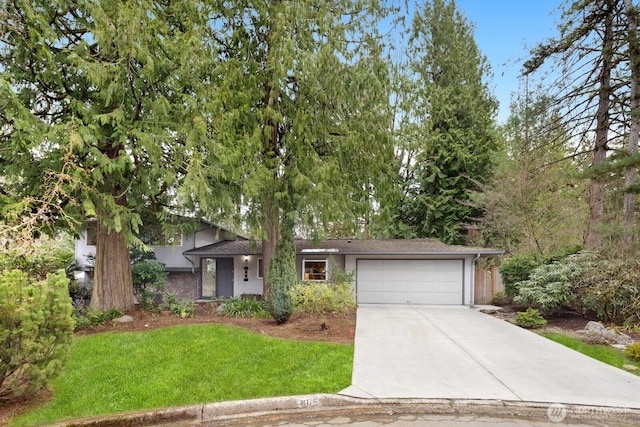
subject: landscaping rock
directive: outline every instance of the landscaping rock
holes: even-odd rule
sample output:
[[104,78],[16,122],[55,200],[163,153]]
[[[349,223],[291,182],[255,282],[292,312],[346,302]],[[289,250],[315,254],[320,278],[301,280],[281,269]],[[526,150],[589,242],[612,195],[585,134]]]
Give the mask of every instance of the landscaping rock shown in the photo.
[[129,323],[134,321],[134,318],[128,315],[125,315],[118,318],[114,318],[112,321],[116,323]]
[[633,343],[633,340],[627,335],[607,329],[601,322],[589,321],[585,327],[584,331],[578,331],[584,336],[586,341],[596,344],[600,344],[619,345],[626,346]]
[[622,366],[625,369],[631,371],[636,371],[638,369],[637,367],[633,365],[626,364]]

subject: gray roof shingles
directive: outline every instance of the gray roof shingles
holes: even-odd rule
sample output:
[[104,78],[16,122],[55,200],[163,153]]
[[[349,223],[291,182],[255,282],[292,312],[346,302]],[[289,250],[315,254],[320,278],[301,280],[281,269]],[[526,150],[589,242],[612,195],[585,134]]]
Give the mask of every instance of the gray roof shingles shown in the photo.
[[[486,248],[455,245],[448,245],[434,239],[379,239],[361,240],[357,239],[349,240],[327,240],[316,242],[309,240],[296,239],[297,253],[335,253],[353,255],[466,255],[472,254],[486,256],[503,254],[501,250]],[[210,256],[261,255],[261,241],[241,240],[225,240],[214,244],[185,251],[183,255]]]

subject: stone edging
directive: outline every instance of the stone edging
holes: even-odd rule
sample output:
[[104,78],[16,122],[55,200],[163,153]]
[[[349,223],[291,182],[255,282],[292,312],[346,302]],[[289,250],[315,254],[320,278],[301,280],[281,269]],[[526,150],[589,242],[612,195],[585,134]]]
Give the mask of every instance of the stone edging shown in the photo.
[[562,417],[563,421],[584,421],[629,422],[636,423],[640,422],[640,409],[559,404],[555,403],[490,400],[439,399],[365,399],[329,394],[309,395],[268,398],[203,404],[82,419],[56,423],[53,427],[109,427],[148,426],[191,421],[196,422],[214,422],[218,425],[242,425],[242,421],[248,418],[266,420],[284,420],[291,418],[317,417],[321,413],[327,416],[350,415],[387,415],[402,414],[469,415],[514,418],[526,418],[548,421],[554,417]]

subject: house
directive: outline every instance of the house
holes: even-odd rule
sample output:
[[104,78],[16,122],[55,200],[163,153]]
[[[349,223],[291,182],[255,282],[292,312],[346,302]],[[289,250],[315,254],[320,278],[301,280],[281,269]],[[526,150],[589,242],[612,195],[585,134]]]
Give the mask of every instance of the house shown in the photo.
[[[178,297],[182,299],[199,299],[212,297],[211,290],[202,289],[201,276],[200,272],[202,267],[198,260],[185,256],[184,252],[189,250],[207,246],[217,242],[235,240],[247,240],[247,238],[201,219],[195,227],[195,231],[188,233],[177,232],[169,236],[165,235],[159,228],[146,229],[146,242],[153,251],[157,260],[164,265],[167,272],[167,289],[178,293]],[[93,275],[93,261],[96,250],[97,223],[95,219],[87,220],[80,235],[75,242],[76,279],[90,286]]]
[[[474,303],[475,263],[479,258],[502,254],[501,250],[445,244],[433,239],[346,240],[327,240],[319,242],[297,239],[295,243],[297,248],[296,265],[299,279],[318,281],[328,280],[334,266],[353,274],[357,303],[432,304],[469,305]],[[183,298],[200,300],[221,297],[238,297],[244,295],[258,295],[262,293],[264,272],[261,243],[232,233],[220,227],[203,221],[199,230],[188,236],[174,236],[156,241],[151,246],[158,260],[165,264],[169,276],[167,288]],[[86,270],[91,266],[80,263],[87,253],[95,252],[95,239],[91,241],[91,232],[89,226],[76,244],[76,257],[79,265]]]
[[[433,239],[393,239],[389,240],[328,240],[316,243],[308,240],[296,240],[297,255],[296,264],[299,279],[324,281],[328,279],[333,265],[353,274],[357,303],[436,304],[469,305],[473,303],[475,261],[481,257],[499,255],[502,251],[484,248],[448,245]],[[245,294],[261,294],[263,271],[261,252],[261,242],[246,240],[228,240],[185,251],[184,256],[193,258],[193,264],[202,266],[202,279],[205,289],[215,289],[216,295],[237,296]],[[209,268],[216,271],[215,277],[206,275]]]

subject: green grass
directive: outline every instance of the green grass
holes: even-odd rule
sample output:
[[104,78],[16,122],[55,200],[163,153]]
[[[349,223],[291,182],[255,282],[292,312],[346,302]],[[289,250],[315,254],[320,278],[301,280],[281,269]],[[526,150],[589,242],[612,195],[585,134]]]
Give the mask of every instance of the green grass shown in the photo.
[[52,384],[53,400],[42,407],[13,420],[11,426],[39,425],[67,419],[130,411],[201,403],[265,397],[328,392],[336,392],[350,385],[354,346],[279,340],[225,325],[193,325],[167,328],[137,333],[107,333],[74,338],[70,359],[64,371]]
[[556,333],[539,333],[544,337],[605,363],[623,370],[622,366],[626,364],[636,366],[639,370],[633,371],[628,371],[640,377],[640,362],[636,362],[631,360],[624,355],[622,351],[606,345],[599,345],[587,344],[577,338],[562,334]]

